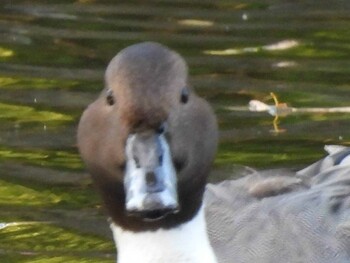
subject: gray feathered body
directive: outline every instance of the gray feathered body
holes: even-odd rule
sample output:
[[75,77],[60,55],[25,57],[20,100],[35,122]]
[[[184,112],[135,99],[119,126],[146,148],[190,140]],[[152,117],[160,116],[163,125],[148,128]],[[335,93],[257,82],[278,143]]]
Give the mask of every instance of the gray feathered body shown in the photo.
[[303,170],[293,174],[278,170],[273,174],[253,172],[249,175],[237,180],[228,180],[216,185],[208,184],[205,197],[207,223],[210,239],[220,263],[342,263],[350,263],[350,164],[341,162],[350,152],[350,148],[332,148],[329,156]]

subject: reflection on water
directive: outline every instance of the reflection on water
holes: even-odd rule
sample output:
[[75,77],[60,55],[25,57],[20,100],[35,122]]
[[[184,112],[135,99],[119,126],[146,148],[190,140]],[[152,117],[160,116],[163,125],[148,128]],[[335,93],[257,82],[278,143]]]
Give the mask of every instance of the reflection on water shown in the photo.
[[350,144],[349,113],[306,112],[296,115],[280,116],[277,125],[283,132],[272,132],[274,117],[267,114],[236,109],[246,108],[250,100],[258,100],[267,104],[274,104],[269,95],[272,91],[282,101],[293,107],[349,107],[350,75],[350,2],[341,0],[329,1],[214,1],[121,1],[73,0],[47,1],[5,0],[0,7],[0,165],[0,262],[114,262],[114,247],[100,203],[81,164],[75,145],[76,124],[84,107],[94,99],[103,85],[103,71],[110,58],[123,47],[136,42],[148,40],[158,41],[167,45],[184,55],[190,66],[191,82],[200,95],[209,100],[218,115],[220,130],[220,145],[213,175],[231,176],[242,167],[268,168],[277,166],[300,167],[321,156],[323,144]]

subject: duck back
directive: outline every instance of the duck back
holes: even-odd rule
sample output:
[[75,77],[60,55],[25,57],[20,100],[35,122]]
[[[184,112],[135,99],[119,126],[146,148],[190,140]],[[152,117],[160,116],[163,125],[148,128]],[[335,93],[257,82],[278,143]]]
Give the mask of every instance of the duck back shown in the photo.
[[266,263],[293,262],[324,263],[341,263],[350,262],[350,164],[341,162],[350,154],[350,148],[343,148],[331,152],[329,156],[297,173],[276,170],[275,173],[253,172],[249,175],[237,180],[228,180],[216,185],[209,184],[205,195],[206,213],[209,234],[211,242],[220,263],[236,263],[245,262]]

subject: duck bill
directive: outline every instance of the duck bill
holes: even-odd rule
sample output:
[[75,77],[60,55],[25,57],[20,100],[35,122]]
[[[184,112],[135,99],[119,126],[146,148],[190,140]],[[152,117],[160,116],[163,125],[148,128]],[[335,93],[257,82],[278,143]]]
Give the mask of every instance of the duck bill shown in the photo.
[[152,221],[161,219],[170,214],[178,212],[179,206],[177,192],[177,179],[175,169],[172,160],[169,146],[163,134],[154,134],[146,136],[135,134],[128,136],[126,144],[126,168],[124,178],[124,187],[126,196],[125,205],[126,210],[129,216],[136,216],[145,221]]

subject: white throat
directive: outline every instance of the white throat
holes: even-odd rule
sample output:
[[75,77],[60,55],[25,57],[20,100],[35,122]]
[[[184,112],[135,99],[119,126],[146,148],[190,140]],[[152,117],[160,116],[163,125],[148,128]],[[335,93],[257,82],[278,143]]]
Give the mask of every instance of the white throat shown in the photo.
[[216,259],[208,237],[203,206],[194,218],[190,221],[180,225],[175,228],[166,230],[162,229],[154,231],[136,232],[126,231],[111,223],[111,227],[118,251],[117,263],[184,263],[217,263]]

